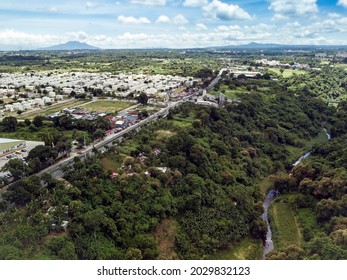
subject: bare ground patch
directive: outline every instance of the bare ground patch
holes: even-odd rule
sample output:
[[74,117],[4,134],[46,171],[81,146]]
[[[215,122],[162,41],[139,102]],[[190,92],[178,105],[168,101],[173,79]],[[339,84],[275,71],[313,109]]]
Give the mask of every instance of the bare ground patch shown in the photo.
[[177,254],[174,249],[175,247],[175,242],[176,222],[172,219],[165,219],[160,222],[160,223],[156,228],[154,232],[154,236],[157,243],[158,247],[159,254],[158,259],[165,260],[175,259],[179,259]]

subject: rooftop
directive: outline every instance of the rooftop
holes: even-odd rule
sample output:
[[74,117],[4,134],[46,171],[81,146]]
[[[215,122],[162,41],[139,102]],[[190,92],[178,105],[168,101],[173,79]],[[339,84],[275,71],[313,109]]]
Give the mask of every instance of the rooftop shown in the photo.
[[12,139],[0,138],[0,143],[8,143],[16,141],[22,141],[24,140]]

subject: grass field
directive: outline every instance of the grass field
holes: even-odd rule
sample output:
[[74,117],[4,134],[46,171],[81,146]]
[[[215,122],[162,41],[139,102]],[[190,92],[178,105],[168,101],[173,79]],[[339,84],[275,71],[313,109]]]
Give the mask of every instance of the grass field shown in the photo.
[[347,70],[347,64],[345,63],[340,63],[333,65],[336,67],[345,68],[343,69]]
[[108,154],[107,155],[107,156],[103,158],[102,158],[101,162],[104,169],[109,170],[115,171],[119,169],[120,168],[123,161],[124,161],[124,157],[120,155]]
[[171,137],[172,136],[176,134],[176,132],[168,130],[158,130],[156,133],[156,139],[161,140],[163,140]]
[[97,112],[107,112],[112,113],[120,111],[134,105],[134,103],[121,101],[96,101],[94,102],[86,104],[88,105],[81,106],[83,109]]
[[297,75],[302,75],[307,73],[306,71],[302,70],[295,70],[287,69],[283,69],[284,71],[282,74],[279,68],[269,68],[270,71],[282,76],[282,77],[286,78],[290,77],[295,73]]
[[270,222],[272,227],[274,244],[276,249],[279,250],[283,249],[290,245],[294,244],[300,246],[301,240],[301,235],[298,223],[296,219],[294,210],[292,209],[290,204],[283,202],[280,200],[275,200],[272,204],[270,208]]
[[261,241],[257,241],[253,239],[249,238],[245,238],[240,242],[231,248],[231,249],[223,251],[213,255],[209,256],[209,259],[214,260],[260,260],[262,256],[263,246]]

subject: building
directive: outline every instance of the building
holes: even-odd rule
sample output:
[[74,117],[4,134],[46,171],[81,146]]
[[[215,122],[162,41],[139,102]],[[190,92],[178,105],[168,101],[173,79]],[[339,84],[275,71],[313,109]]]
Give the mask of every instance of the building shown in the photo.
[[10,153],[16,150],[26,147],[26,142],[25,140],[9,139],[4,138],[0,138],[0,156],[1,156],[5,154]]

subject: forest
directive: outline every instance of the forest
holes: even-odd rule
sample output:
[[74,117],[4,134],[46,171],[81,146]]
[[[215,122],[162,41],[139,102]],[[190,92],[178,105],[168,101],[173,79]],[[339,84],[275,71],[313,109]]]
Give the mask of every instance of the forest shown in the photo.
[[[3,199],[0,203],[0,259],[205,259],[218,258],[219,253],[232,251],[245,240],[252,240],[256,245],[254,251],[248,252],[246,258],[261,259],[262,242],[265,238],[266,226],[261,217],[263,210],[262,203],[268,189],[275,187],[284,195],[277,199],[287,199],[297,208],[303,207],[308,209],[316,221],[314,230],[301,225],[304,239],[300,244],[272,252],[270,258],[341,258],[346,257],[345,239],[346,221],[346,187],[344,160],[345,154],[347,106],[342,102],[337,109],[316,98],[304,89],[298,89],[294,94],[280,81],[268,89],[266,94],[256,90],[238,95],[239,102],[229,103],[223,108],[215,108],[186,103],[170,112],[167,118],[147,126],[122,141],[110,146],[104,154],[96,150],[83,161],[76,157],[74,165],[66,168],[64,178],[57,180],[48,175],[27,177],[10,186],[2,195]],[[307,149],[312,149],[312,156],[308,161],[294,169],[291,176],[292,163]],[[333,138],[330,142],[318,143],[324,126],[330,130]],[[272,175],[272,181],[262,189],[261,185],[265,177]],[[321,244],[329,240],[328,247],[323,251]],[[259,79],[254,79],[250,86],[260,83]]]

